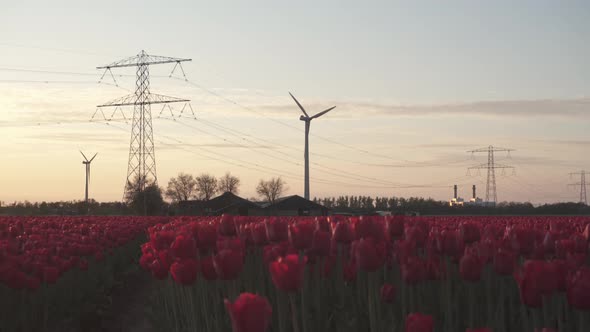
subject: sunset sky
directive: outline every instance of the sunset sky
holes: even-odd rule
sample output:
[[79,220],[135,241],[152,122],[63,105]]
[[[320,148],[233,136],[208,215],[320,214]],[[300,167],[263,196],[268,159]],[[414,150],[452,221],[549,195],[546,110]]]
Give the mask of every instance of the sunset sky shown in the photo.
[[97,83],[103,72],[94,68],[140,53],[142,49],[150,54],[194,59],[184,67],[189,82],[167,77],[173,65],[152,66],[151,92],[189,99],[198,119],[156,119],[162,107],[152,108],[159,185],[165,186],[170,178],[180,172],[221,176],[227,171],[241,178],[240,196],[253,198],[258,179],[282,175],[289,185],[288,194],[303,194],[303,122],[299,121],[300,112],[287,93],[292,92],[311,114],[335,105],[336,109],[311,123],[311,196],[366,195],[420,196],[447,199],[452,196],[452,184],[459,184],[459,195],[469,197],[472,183],[477,185],[480,197],[485,195],[486,171],[467,173],[467,167],[487,162],[487,154],[471,154],[466,151],[491,145],[516,149],[511,154],[497,153],[497,162],[515,167],[515,172],[497,173],[498,200],[530,201],[536,203],[578,200],[580,190],[566,185],[580,180],[567,174],[590,168],[590,22],[590,2],[584,1],[431,1],[111,1],[27,1],[3,3],[0,20],[0,202],[84,199],[84,166],[78,150],[98,155],[92,166],[90,196],[100,201],[121,200],[126,176],[131,125],[121,122],[110,124],[88,122],[98,105],[131,93],[135,87],[134,68],[113,69],[119,86]]

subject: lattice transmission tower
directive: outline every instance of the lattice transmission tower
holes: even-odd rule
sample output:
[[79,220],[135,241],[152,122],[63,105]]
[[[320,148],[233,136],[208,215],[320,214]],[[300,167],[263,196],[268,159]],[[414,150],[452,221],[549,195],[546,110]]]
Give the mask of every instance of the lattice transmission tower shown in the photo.
[[502,148],[494,147],[490,145],[490,146],[483,148],[467,151],[473,154],[476,153],[488,152],[488,162],[486,163],[470,167],[469,166],[468,170],[478,169],[477,170],[483,169],[487,169],[487,176],[486,191],[485,202],[488,204],[496,204],[497,200],[496,174],[495,171],[497,169],[502,169],[503,175],[506,169],[512,169],[514,173],[514,167],[497,163],[495,162],[494,155],[495,152],[506,152],[509,154],[514,149]]
[[569,186],[579,186],[580,188],[580,195],[579,202],[587,205],[588,204],[586,192],[586,186],[589,186],[586,182],[586,177],[587,171],[583,170],[579,172],[570,173],[570,177],[575,175],[579,175],[580,177],[580,182],[569,184]]
[[[130,192],[143,191],[146,185],[152,183],[157,183],[156,162],[153,133],[151,104],[163,104],[163,110],[168,104],[183,102],[190,107],[189,100],[156,94],[150,92],[150,75],[149,70],[150,66],[162,64],[175,63],[171,76],[176,68],[180,68],[184,77],[184,70],[181,63],[192,60],[188,59],[149,55],[143,49],[139,54],[104,66],[96,67],[104,70],[101,81],[108,72],[117,85],[117,83],[111,69],[125,67],[136,67],[136,84],[135,93],[120,98],[98,106],[93,118],[99,110],[105,120],[110,121],[120,107],[133,106],[133,111],[127,175],[124,190],[124,197]],[[102,110],[106,107],[115,107],[110,119],[107,119]],[[120,111],[124,118],[124,113]]]

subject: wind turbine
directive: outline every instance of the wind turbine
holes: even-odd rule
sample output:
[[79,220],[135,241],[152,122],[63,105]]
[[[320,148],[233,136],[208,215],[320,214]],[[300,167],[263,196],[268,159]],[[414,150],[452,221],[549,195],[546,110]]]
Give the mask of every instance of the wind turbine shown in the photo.
[[87,206],[88,204],[88,191],[90,175],[90,166],[91,162],[96,158],[97,152],[89,161],[88,159],[84,154],[81,150],[80,152],[85,160],[81,162],[85,165],[86,171],[85,191],[85,202]]
[[302,106],[294,96],[289,92],[290,95],[304,114],[300,116],[300,120],[305,122],[305,150],[304,154],[305,162],[305,170],[304,193],[304,198],[309,200],[310,196],[309,179],[309,133],[311,120],[318,118],[323,115],[327,113],[337,106],[334,106],[310,117]]

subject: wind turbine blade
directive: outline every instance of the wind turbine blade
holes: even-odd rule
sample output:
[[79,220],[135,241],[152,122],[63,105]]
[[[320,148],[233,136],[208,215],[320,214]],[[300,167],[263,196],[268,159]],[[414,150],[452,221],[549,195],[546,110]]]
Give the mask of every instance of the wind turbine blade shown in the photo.
[[306,112],[302,106],[294,96],[289,92],[290,95],[296,103],[303,113],[304,113],[306,117],[310,117],[309,116]]
[[311,119],[318,118],[323,115],[334,109],[337,106],[333,106],[335,107],[332,107],[315,115],[311,117]]
[[87,157],[86,157],[82,151],[80,151],[80,152],[86,161],[88,161]]
[[91,162],[94,160],[97,155],[97,153],[95,153],[95,155],[88,161]]

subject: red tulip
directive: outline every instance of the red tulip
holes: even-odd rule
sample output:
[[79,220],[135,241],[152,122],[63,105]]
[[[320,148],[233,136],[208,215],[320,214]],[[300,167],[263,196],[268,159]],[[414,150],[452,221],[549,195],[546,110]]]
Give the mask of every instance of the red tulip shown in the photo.
[[197,261],[191,258],[187,258],[173,263],[170,268],[170,273],[172,277],[178,284],[185,285],[189,285],[193,284],[196,280],[199,266]]
[[470,244],[476,242],[480,240],[480,230],[477,224],[466,222],[460,225],[460,233],[463,239],[463,240],[466,244]]
[[386,255],[384,242],[376,242],[371,238],[364,238],[354,242],[352,248],[354,251],[355,258],[359,268],[364,271],[371,272],[376,271],[384,265]]
[[169,270],[169,266],[167,266],[161,261],[157,259],[156,258],[149,266],[149,268],[152,274],[155,278],[159,280],[163,280],[167,278]]
[[212,256],[205,256],[207,257],[203,257],[200,261],[201,265],[201,271],[204,279],[210,281],[216,280],[217,278],[217,272],[216,272]]
[[169,249],[170,246],[175,239],[176,238],[174,232],[170,231],[159,231],[161,232],[157,232],[151,236],[150,235],[150,240],[154,249],[157,250],[162,250]]
[[475,253],[468,251],[466,251],[460,261],[459,266],[459,270],[461,278],[466,281],[475,282],[479,281],[484,267],[484,264],[479,256]]
[[404,233],[404,216],[402,215],[398,215],[393,217],[388,217],[386,220],[386,225],[388,233],[390,237],[391,238],[396,238],[401,237]]
[[356,218],[351,218],[354,229],[355,234],[357,239],[370,238],[376,241],[380,241],[384,239],[385,226],[382,218],[378,219],[373,217],[367,216],[363,216]]
[[542,306],[542,298],[544,295],[548,295],[557,290],[559,286],[559,279],[556,274],[559,270],[555,268],[543,261],[527,260],[522,269],[515,274],[515,278],[519,286],[521,301],[526,305],[530,307],[537,308]]
[[350,223],[346,221],[341,221],[336,223],[332,230],[333,238],[337,243],[341,243],[346,244],[351,243],[354,239],[354,233],[352,227]]
[[57,280],[59,277],[59,270],[56,268],[51,266],[47,266],[43,268],[43,281],[48,284],[54,284]]
[[223,214],[220,219],[218,226],[218,233],[224,236],[233,236],[237,235],[236,225],[234,222],[234,217],[230,215],[224,214]]
[[426,240],[428,236],[428,233],[424,232],[422,228],[417,226],[412,226],[410,227],[406,227],[405,230],[405,236],[406,240],[412,242],[419,248],[423,248],[425,244]]
[[555,252],[557,257],[561,259],[565,259],[569,253],[570,254],[571,254],[575,252],[575,244],[573,240],[569,239],[563,239],[561,240],[555,241]]
[[245,243],[241,238],[237,237],[221,237],[217,239],[216,243],[217,251],[228,250],[232,250],[238,252],[244,252],[246,248],[246,244]]
[[199,223],[197,234],[197,244],[198,248],[202,251],[213,250],[216,246],[218,233],[214,224],[207,222]]
[[301,251],[308,249],[312,246],[313,236],[316,227],[317,226],[310,221],[302,221],[295,224],[289,225],[289,240],[291,244],[296,250]]
[[312,247],[311,245],[312,251],[317,255],[323,257],[330,255],[331,245],[331,237],[329,232],[318,229],[313,233]]
[[437,246],[439,251],[444,254],[448,256],[458,258],[463,254],[465,246],[461,234],[457,231],[443,230],[440,235]]
[[262,223],[252,223],[250,227],[253,242],[258,246],[262,246],[267,244],[268,243],[268,239],[266,231],[266,226]]
[[171,254],[176,258],[180,259],[197,258],[197,253],[196,242],[192,236],[184,235],[178,235],[170,247]]
[[267,299],[258,295],[247,293],[243,293],[232,303],[226,299],[224,301],[226,308],[229,313],[232,324],[232,328],[233,332],[265,332],[270,325],[272,317],[272,309]]
[[380,298],[382,302],[387,303],[393,303],[395,296],[396,292],[394,287],[392,284],[386,283],[384,284],[383,284],[380,290]]
[[432,316],[428,315],[424,315],[420,313],[411,313],[406,317],[405,328],[405,332],[433,332],[434,326],[434,321]]
[[232,280],[237,279],[239,275],[243,268],[244,260],[243,254],[244,253],[232,250],[226,249],[217,253],[213,258],[213,262],[215,270],[219,279],[224,280]]
[[288,255],[285,257],[280,257],[277,261],[271,262],[269,268],[273,282],[278,289],[288,292],[294,292],[300,290],[303,283],[306,259],[300,260],[299,256],[295,255]]
[[272,217],[265,221],[267,236],[270,241],[275,243],[279,242],[288,241],[289,236],[288,225],[289,227],[287,220],[275,217]]
[[582,267],[573,274],[573,276],[569,282],[567,288],[567,296],[569,304],[574,308],[579,310],[590,311],[590,268],[586,266]]
[[298,255],[298,253],[295,249],[290,246],[288,242],[283,242],[281,243],[268,245],[263,248],[263,258],[264,262],[268,265],[272,262],[276,261],[279,257],[283,257],[291,254]]

